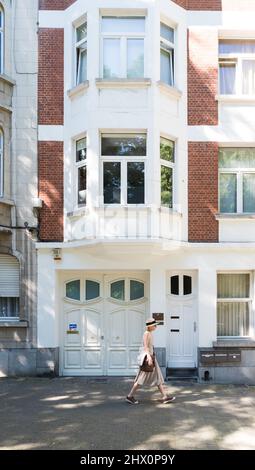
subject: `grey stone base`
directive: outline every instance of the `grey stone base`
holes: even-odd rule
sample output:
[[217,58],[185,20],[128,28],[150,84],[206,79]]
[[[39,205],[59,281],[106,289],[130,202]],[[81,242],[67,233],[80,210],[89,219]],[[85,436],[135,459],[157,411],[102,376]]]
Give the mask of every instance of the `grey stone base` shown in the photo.
[[29,349],[0,349],[0,377],[25,376],[57,376],[59,373],[59,348],[42,348],[40,349],[33,348]]
[[[248,349],[238,348],[241,353],[241,361],[238,363],[226,363],[202,364],[199,362],[198,372],[199,378],[199,382],[204,384],[208,383],[223,384],[240,384],[255,385],[255,349],[253,348]],[[208,348],[208,352],[213,351],[213,348]],[[226,348],[225,351],[226,351],[232,348]],[[206,348],[200,348],[204,350]]]

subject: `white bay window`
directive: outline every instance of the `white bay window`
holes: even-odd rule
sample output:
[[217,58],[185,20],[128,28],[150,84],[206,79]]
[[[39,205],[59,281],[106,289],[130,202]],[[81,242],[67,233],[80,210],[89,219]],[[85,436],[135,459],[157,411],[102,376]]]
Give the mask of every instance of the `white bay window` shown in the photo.
[[75,84],[78,85],[86,81],[87,79],[87,24],[88,23],[84,22],[75,28],[75,49],[76,71]]
[[102,180],[103,194],[103,198],[104,204],[145,204],[145,164],[147,152],[146,145],[146,134],[102,134],[101,139]]
[[220,40],[219,45],[219,65],[220,87],[220,94],[235,95],[255,95],[255,40]]
[[251,303],[252,301],[250,293],[251,288],[250,285],[250,273],[241,273],[229,274],[217,274],[217,337],[246,337],[250,335],[251,321]]
[[219,195],[220,213],[255,213],[255,148],[221,148],[219,152]]
[[86,140],[86,136],[76,141],[76,177],[77,185],[76,183],[77,189],[77,202],[78,206],[86,205],[87,182],[87,157]]
[[144,78],[144,52],[145,30],[145,17],[124,17],[104,16],[101,23],[102,41],[102,56],[103,54],[102,74],[103,78],[107,79],[122,78]]

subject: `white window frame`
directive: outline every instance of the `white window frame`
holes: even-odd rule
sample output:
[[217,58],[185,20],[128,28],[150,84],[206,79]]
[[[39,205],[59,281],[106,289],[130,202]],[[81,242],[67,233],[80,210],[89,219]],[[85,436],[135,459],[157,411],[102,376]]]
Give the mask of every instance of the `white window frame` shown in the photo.
[[80,140],[85,139],[86,141],[86,151],[87,149],[87,136],[86,134],[82,134],[82,135],[76,138],[74,142],[74,149],[75,161],[74,159],[75,167],[75,206],[77,209],[82,207],[86,207],[88,203],[87,198],[87,187],[86,188],[86,203],[79,203],[79,197],[78,193],[79,187],[79,169],[83,167],[86,167],[86,187],[88,182],[88,169],[87,154],[85,159],[77,162],[76,159],[77,144]]
[[[217,294],[217,307],[219,303],[228,303],[235,302],[242,303],[240,302],[248,303],[249,315],[249,334],[246,336],[217,336],[217,338],[222,339],[246,339],[251,337],[251,332],[253,327],[254,321],[253,303],[254,291],[253,285],[254,285],[254,271],[218,271],[217,274],[217,279],[219,274],[249,274],[249,292],[250,294],[248,298],[218,298],[218,291]],[[216,312],[216,322],[218,322],[217,311]]]
[[[140,80],[146,76],[146,68],[147,64],[146,57],[146,34],[147,18],[145,14],[131,14],[125,13],[121,14],[118,13],[114,14],[102,14],[100,19],[101,37],[101,49],[100,58],[101,56],[100,65],[100,75],[102,79],[109,80],[106,78],[104,78],[104,39],[120,39],[120,56],[121,60],[120,65],[120,76],[115,78],[118,80],[122,78],[127,79],[128,62],[127,57],[127,52],[128,50],[127,45],[128,39],[143,39],[144,43],[144,72],[143,77],[139,77]],[[128,18],[132,17],[143,18],[145,19],[145,27],[144,32],[129,33],[117,32],[109,33],[111,32],[102,32],[102,18],[113,17],[120,18],[118,17]],[[137,80],[134,77],[133,80]]]
[[[117,207],[124,206],[132,207],[141,206],[145,206],[147,202],[147,168],[148,146],[148,136],[147,132],[138,131],[136,132],[101,132],[100,137],[100,143],[101,175],[100,180],[101,194],[101,198],[103,206]],[[141,134],[146,136],[146,156],[137,156],[133,157],[129,156],[102,156],[102,137],[128,136],[133,137],[131,136],[141,135]],[[128,189],[127,184],[128,173],[127,170],[127,164],[132,162],[144,163],[144,203],[138,204],[132,204],[127,202]],[[120,203],[115,203],[111,204],[107,203],[104,203],[104,162],[112,163],[119,162],[120,164],[120,177],[121,181],[120,192]]]
[[161,142],[161,138],[173,142],[174,146],[174,162],[171,162],[160,158],[160,205],[163,207],[168,207],[168,206],[162,205],[161,196],[162,189],[161,182],[161,167],[164,166],[172,169],[172,205],[171,207],[169,206],[169,209],[173,209],[174,205],[174,198],[175,178],[175,173],[176,153],[176,144],[175,140],[169,138],[161,134],[160,136],[160,140]]
[[[243,94],[242,89],[243,85],[242,64],[243,60],[251,60],[255,62],[255,54],[247,53],[220,53],[219,56],[219,77],[220,75],[220,65],[223,64],[231,64],[231,65],[235,64],[236,66],[235,93],[226,95],[229,96],[241,95],[245,97],[254,96],[249,94]],[[239,42],[249,40],[249,38],[241,38]],[[218,93],[222,95],[220,88],[220,78],[219,80],[219,88]],[[251,38],[250,40],[255,42],[255,38]],[[239,38],[232,38],[236,40],[239,40]],[[220,41],[225,39],[221,38],[220,37]]]
[[4,193],[4,154],[4,135],[2,130],[0,127],[0,197],[3,197]]
[[[74,70],[74,85],[77,86],[84,82],[83,81],[79,82],[79,78],[81,63],[81,51],[86,49],[87,51],[87,43],[88,31],[86,37],[81,39],[80,41],[77,41],[77,29],[84,24],[86,24],[86,30],[88,26],[87,23],[87,17],[83,17],[73,24],[74,30],[74,65],[75,63]],[[76,58],[78,58],[78,50],[79,52],[79,59]],[[87,80],[87,76],[86,75],[85,80],[86,81]]]
[[172,52],[173,56],[173,60],[171,62],[172,70],[173,84],[166,83],[161,77],[161,69],[160,72],[160,81],[167,84],[169,86],[175,87],[176,80],[175,80],[176,60],[176,45],[175,47],[176,39],[176,28],[162,19],[160,21],[160,30],[161,28],[161,24],[162,24],[167,27],[173,29],[174,33],[174,42],[171,42],[161,36],[161,31],[160,34],[160,61],[161,59],[161,50],[163,50],[167,52],[168,53]]
[[0,21],[0,35],[1,39],[0,44],[1,44],[0,53],[0,74],[3,74],[4,72],[4,19],[5,21],[4,15],[4,11],[2,6],[0,3],[0,14],[2,22],[2,25]]
[[[249,212],[244,212],[243,209],[243,175],[248,173],[253,174],[255,174],[255,167],[253,168],[220,168],[219,166],[219,170],[218,193],[218,206],[220,211],[220,175],[223,174],[232,174],[236,175],[237,182],[236,201],[236,212],[233,212],[233,214],[249,214]],[[233,147],[236,148],[245,148],[244,147],[237,147]],[[228,214],[224,212],[223,212],[219,212],[223,214]],[[226,148],[232,148],[230,147],[223,147]],[[254,151],[255,153],[255,149],[254,147]],[[255,213],[255,211],[251,213]]]

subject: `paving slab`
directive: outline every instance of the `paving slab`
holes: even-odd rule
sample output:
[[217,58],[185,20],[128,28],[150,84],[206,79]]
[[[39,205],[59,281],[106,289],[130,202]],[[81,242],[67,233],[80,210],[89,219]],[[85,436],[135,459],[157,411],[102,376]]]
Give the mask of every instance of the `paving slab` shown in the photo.
[[132,383],[131,378],[68,378],[0,378],[0,450],[66,449],[71,450],[186,450],[195,449],[204,450],[208,449],[231,450],[255,450],[255,386],[218,385],[170,382],[165,385],[169,394],[176,394],[176,401],[166,405],[162,404],[157,388],[138,390],[139,405],[130,405],[124,401]]

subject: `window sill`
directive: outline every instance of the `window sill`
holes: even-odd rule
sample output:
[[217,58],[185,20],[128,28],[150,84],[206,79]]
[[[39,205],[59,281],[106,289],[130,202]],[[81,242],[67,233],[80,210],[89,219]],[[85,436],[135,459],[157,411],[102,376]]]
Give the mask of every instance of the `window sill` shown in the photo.
[[236,214],[228,213],[218,213],[216,214],[215,215],[215,219],[218,220],[244,220],[255,219],[255,214],[253,213],[240,213]]
[[157,84],[160,90],[161,91],[166,94],[174,98],[179,100],[182,96],[182,92],[176,88],[169,85],[164,82],[160,81],[157,81]]
[[4,320],[0,319],[0,328],[27,328],[28,326],[28,322],[24,320],[18,321],[20,320]]
[[226,103],[255,103],[255,95],[216,95],[215,98],[216,101]]
[[[104,205],[100,205],[99,207],[93,208],[93,210],[100,211],[107,209],[108,210],[112,209],[113,210],[127,210],[127,209],[131,211],[144,210],[153,210],[156,208],[153,206],[144,204],[132,205],[124,205],[116,204],[108,205],[110,204],[106,204]],[[81,217],[85,215],[89,212],[89,208],[87,207],[81,207],[83,208],[76,209],[73,211],[67,213],[66,215],[68,218],[72,218]],[[158,207],[157,206],[157,210],[163,213],[166,213],[171,214],[175,216],[182,217],[183,215],[182,213],[174,209],[162,206]]]
[[238,347],[242,347],[255,348],[255,340],[249,339],[245,339],[239,338],[241,339],[226,339],[222,340],[218,339],[217,341],[213,342],[213,347],[217,348],[230,347],[228,348]]
[[88,80],[78,85],[67,91],[67,96],[68,94],[69,98],[72,98],[80,94],[81,94],[87,90],[89,86],[89,82]]
[[101,89],[108,88],[145,88],[151,86],[151,81],[149,78],[133,79],[119,78],[121,79],[104,79],[98,78],[95,80],[97,88]]
[[2,197],[0,197],[0,204],[6,204],[4,205],[14,206],[15,204],[13,200]]
[[0,74],[0,81],[4,81],[6,83],[11,86],[15,86],[16,85],[16,81],[11,78],[8,76],[4,74]]

